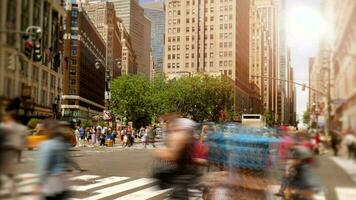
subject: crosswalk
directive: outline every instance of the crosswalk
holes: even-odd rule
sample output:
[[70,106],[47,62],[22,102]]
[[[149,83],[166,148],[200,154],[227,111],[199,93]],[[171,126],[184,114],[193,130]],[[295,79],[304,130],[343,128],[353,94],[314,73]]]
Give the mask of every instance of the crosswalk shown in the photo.
[[[107,177],[96,175],[84,174],[82,175],[71,175],[69,179],[71,183],[70,189],[72,192],[72,196],[71,200],[102,200],[106,199],[121,200],[160,200],[167,199],[167,195],[171,189],[161,190],[157,187],[156,179],[148,178],[138,178],[114,176]],[[18,192],[19,200],[39,200],[40,198],[33,193],[35,190],[39,178],[37,174],[28,173],[19,175],[16,178],[16,189]],[[356,196],[356,188],[349,188],[337,187],[335,190],[339,200],[347,200],[352,196]],[[6,183],[0,193],[0,199],[8,200],[12,200],[11,195],[11,185],[9,181],[3,181]],[[278,191],[279,185],[272,185],[269,188],[270,194],[268,200],[280,200],[272,195]],[[327,195],[320,193],[314,196],[315,200],[327,200]],[[195,193],[193,200],[202,200],[202,193],[199,191]]]
[[[103,177],[96,175],[79,175],[69,177],[71,184],[70,189],[72,193],[72,197],[71,200],[97,200],[104,199],[127,200],[148,200],[157,197],[156,199],[165,199],[170,189],[162,190],[159,189],[155,180],[151,178],[142,178],[120,177],[117,176]],[[39,200],[40,198],[34,194],[35,188],[38,181],[38,174],[22,174],[16,177],[16,191],[18,191],[18,200]],[[4,199],[12,200],[11,194],[12,189],[10,181],[4,180],[4,189],[0,190],[0,199]]]

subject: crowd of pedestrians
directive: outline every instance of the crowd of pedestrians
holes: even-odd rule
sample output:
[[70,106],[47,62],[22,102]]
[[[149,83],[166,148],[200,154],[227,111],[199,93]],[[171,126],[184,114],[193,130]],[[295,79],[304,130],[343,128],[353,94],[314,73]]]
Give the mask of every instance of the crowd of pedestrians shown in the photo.
[[107,126],[102,126],[98,125],[98,126],[85,127],[81,126],[77,126],[74,131],[76,138],[77,142],[77,146],[81,147],[86,146],[90,147],[99,146],[111,146],[111,144],[121,144],[122,147],[129,147],[134,146],[135,142],[142,143],[142,146],[146,148],[150,144],[154,147],[156,147],[155,144],[156,139],[159,128],[155,125],[151,126],[143,127],[136,129],[130,126],[119,126],[115,128]]

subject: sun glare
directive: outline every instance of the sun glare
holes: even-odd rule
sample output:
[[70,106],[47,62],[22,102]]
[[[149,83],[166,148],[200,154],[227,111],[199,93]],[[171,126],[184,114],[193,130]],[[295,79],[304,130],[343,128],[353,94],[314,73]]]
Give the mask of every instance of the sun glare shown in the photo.
[[325,22],[322,18],[318,11],[312,9],[304,6],[299,6],[290,9],[287,13],[287,25],[286,23],[288,39],[291,42],[308,41],[319,40],[322,35],[325,34],[326,30]]

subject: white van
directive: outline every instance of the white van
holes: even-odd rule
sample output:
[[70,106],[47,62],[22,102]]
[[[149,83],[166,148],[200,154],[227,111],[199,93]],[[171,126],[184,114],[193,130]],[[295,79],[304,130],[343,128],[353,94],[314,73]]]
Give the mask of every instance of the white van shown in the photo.
[[264,127],[266,125],[265,120],[263,116],[264,115],[258,114],[243,114],[241,120],[241,124],[245,126],[254,127],[261,128],[259,127]]

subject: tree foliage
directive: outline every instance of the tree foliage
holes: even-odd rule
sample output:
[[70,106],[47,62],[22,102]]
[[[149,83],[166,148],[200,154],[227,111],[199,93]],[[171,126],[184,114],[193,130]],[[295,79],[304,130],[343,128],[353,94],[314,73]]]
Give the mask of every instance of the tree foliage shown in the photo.
[[306,110],[303,115],[303,123],[305,124],[309,124],[310,120],[310,111],[308,110]]
[[223,111],[230,112],[233,108],[233,99],[232,86],[229,79],[222,77],[214,77],[203,75],[199,75],[191,77],[186,76],[175,80],[168,80],[162,75],[156,76],[151,82],[139,75],[128,75],[119,77],[113,81],[111,90],[112,92],[112,109],[114,114],[127,117],[129,121],[133,121],[135,126],[139,126],[148,124],[157,119],[160,115],[171,112],[178,112],[185,116],[189,116],[198,121],[209,120],[217,121],[219,112]]

